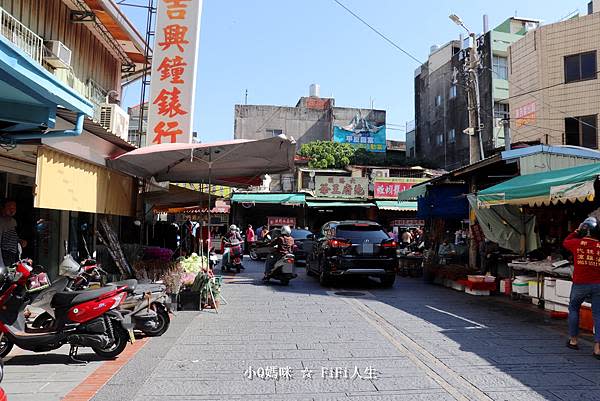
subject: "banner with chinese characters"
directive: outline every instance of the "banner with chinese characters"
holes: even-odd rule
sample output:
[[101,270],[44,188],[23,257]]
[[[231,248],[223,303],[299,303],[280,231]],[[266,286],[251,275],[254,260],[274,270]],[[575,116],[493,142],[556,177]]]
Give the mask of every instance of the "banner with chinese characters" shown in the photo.
[[315,196],[321,198],[336,198],[359,199],[366,199],[368,196],[368,179],[360,177],[319,176],[315,176]]
[[295,227],[296,225],[296,218],[294,217],[282,217],[268,216],[267,219],[268,227],[278,227],[282,226],[287,225],[291,227]]
[[409,189],[416,184],[424,181],[427,179],[421,178],[392,177],[394,178],[376,178],[374,181],[374,197],[377,199],[397,199],[399,193]]
[[146,137],[146,145],[151,145],[165,143],[191,143],[195,93],[195,82],[197,67],[202,0],[159,0],[157,10],[156,33],[153,54],[148,117],[148,131]]
[[517,108],[515,112],[515,116],[517,128],[529,125],[535,123],[536,119],[536,102],[531,102]]

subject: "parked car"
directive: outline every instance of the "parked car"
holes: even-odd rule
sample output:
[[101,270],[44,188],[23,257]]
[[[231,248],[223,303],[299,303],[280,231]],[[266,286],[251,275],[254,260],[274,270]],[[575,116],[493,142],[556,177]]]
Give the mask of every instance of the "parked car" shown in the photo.
[[298,263],[305,264],[306,262],[306,254],[304,250],[304,243],[313,233],[308,230],[302,229],[292,229],[291,234],[294,240],[296,246],[294,250],[295,262],[297,265]]
[[304,250],[307,255],[307,274],[317,276],[322,286],[328,286],[337,278],[348,276],[378,277],[384,287],[392,287],[395,281],[398,260],[397,253],[397,242],[389,236],[382,226],[375,222],[365,221],[347,220],[349,221],[333,221],[325,224],[318,235],[311,235],[304,243]]

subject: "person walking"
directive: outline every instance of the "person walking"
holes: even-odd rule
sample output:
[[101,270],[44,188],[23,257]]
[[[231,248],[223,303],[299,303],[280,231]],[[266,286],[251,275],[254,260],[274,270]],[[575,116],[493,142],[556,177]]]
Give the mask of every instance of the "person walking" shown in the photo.
[[246,247],[245,247],[248,254],[250,253],[250,249],[253,245],[255,241],[255,232],[253,229],[252,225],[249,224],[246,231],[245,235]]
[[19,239],[17,231],[17,222],[14,216],[16,215],[17,209],[16,201],[9,199],[4,202],[0,215],[0,248],[1,254],[0,263],[4,266],[8,267],[18,261],[19,255],[19,245],[23,248],[27,246],[27,241]]
[[595,332],[594,337],[595,341],[593,356],[600,361],[600,240],[600,230],[596,218],[588,216],[575,232],[569,234],[563,242],[563,247],[573,253],[573,282],[570,297],[568,323],[570,337],[566,344],[568,348],[579,349],[578,341],[579,327],[579,316],[581,305],[586,299],[591,298],[592,310]]

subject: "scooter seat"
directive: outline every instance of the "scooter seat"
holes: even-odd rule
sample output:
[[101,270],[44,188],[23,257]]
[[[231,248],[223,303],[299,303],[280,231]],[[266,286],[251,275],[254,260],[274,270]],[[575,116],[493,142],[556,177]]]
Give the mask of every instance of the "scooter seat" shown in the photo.
[[104,287],[99,289],[78,291],[60,292],[56,293],[52,299],[51,306],[56,309],[63,308],[83,303],[92,300],[101,296],[109,292],[114,291],[115,287]]
[[133,279],[129,279],[127,280],[123,280],[121,281],[108,283],[109,285],[113,285],[117,287],[127,286],[128,287],[127,291],[134,293],[138,284],[137,280]]

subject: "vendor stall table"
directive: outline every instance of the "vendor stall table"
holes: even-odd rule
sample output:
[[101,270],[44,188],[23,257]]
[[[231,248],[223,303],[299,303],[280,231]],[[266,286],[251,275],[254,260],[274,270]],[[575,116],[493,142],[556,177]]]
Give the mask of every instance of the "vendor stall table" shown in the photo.
[[423,273],[423,255],[400,255],[399,260],[397,273],[401,276],[420,277]]
[[538,306],[543,309],[544,305],[544,279],[547,277],[554,277],[571,278],[572,274],[572,265],[567,265],[559,267],[554,267],[551,261],[542,260],[540,261],[530,261],[526,262],[514,261],[508,264],[510,271],[510,277],[512,281],[515,277],[515,271],[526,272],[532,272],[536,273],[537,287],[537,297],[539,300]]

